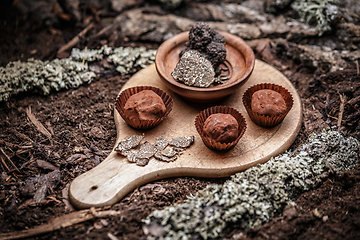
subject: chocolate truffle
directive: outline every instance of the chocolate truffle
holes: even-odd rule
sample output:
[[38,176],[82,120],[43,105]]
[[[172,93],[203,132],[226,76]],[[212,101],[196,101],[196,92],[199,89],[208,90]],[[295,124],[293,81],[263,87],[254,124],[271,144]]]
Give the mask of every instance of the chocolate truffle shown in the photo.
[[166,111],[166,107],[161,97],[151,90],[143,90],[129,97],[125,104],[124,109],[124,113],[130,118],[136,118],[140,120],[155,120],[162,117]]
[[235,140],[238,136],[238,123],[236,119],[230,114],[228,114],[217,113],[209,116],[205,121],[203,127],[203,134],[208,137],[218,142],[223,143],[229,143]]
[[266,89],[262,89],[257,91],[252,95],[251,106],[252,111],[261,115],[275,115],[285,113],[287,108],[286,109],[286,104],[281,94],[273,90]]

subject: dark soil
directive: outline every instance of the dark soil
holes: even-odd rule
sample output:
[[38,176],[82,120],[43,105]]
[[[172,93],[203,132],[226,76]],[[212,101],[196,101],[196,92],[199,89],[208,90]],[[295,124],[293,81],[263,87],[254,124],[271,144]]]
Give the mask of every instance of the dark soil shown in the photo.
[[[31,93],[15,97],[4,103],[0,103],[0,226],[0,233],[15,232],[44,224],[57,217],[75,211],[68,202],[67,189],[72,180],[77,176],[93,168],[106,158],[115,144],[116,132],[113,116],[115,98],[123,85],[131,76],[113,76],[102,77],[89,85],[84,85],[77,89],[51,93],[49,96],[40,96]],[[246,232],[233,228],[226,239],[360,239],[360,166],[354,170],[348,171],[340,176],[333,174],[318,188],[302,194],[296,202],[296,207],[287,206],[282,215],[259,228]],[[309,134],[328,126],[337,125],[340,111],[343,104],[341,127],[346,136],[352,136],[360,139],[359,111],[360,103],[360,77],[354,65],[347,69],[327,74],[317,74],[313,70],[296,64],[281,53],[278,48],[268,45],[267,50],[260,53],[254,49],[257,57],[275,66],[291,80],[302,98],[304,109],[304,119],[300,134],[291,148],[301,145]],[[153,182],[137,188],[113,206],[97,210],[115,210],[121,212],[120,216],[89,220],[81,223],[33,237],[28,239],[106,239],[115,236],[119,239],[145,239],[141,220],[146,218],[152,211],[182,201],[189,195],[211,183],[220,183],[227,179],[209,179],[182,177]],[[6,0],[0,21],[0,66],[5,66],[9,61],[20,60],[24,61],[30,57],[45,60],[54,58],[58,49],[84,28],[84,23],[60,25],[63,27],[46,27],[40,24],[33,28],[31,22],[20,21],[17,13],[13,12],[10,4]],[[27,191],[25,183],[32,177],[39,181],[39,177],[58,170],[61,180],[54,183],[43,201],[36,204],[31,193]],[[142,43],[104,38],[114,46],[144,46],[156,49],[159,44],[146,42]],[[29,107],[35,116],[53,135],[49,138],[39,132],[29,119],[26,112]],[[101,46],[102,39],[91,40],[84,38],[75,46],[80,48]],[[94,34],[101,29],[100,25],[95,27],[89,35]]]

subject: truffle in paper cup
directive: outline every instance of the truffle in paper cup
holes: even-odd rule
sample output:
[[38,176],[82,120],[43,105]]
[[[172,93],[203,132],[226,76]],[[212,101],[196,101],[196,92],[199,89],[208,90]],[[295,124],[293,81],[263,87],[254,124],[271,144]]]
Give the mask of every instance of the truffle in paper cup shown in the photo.
[[[293,105],[293,98],[289,91],[283,87],[275,84],[267,83],[263,83],[251,87],[247,89],[243,96],[243,103],[252,121],[256,124],[263,127],[273,127],[281,123],[291,109]],[[286,108],[285,112],[272,115],[264,115],[257,113],[253,111],[251,105],[252,97],[255,92],[264,89],[272,90],[280,93],[286,104]]]
[[[214,106],[204,110],[198,114],[195,120],[195,126],[205,145],[211,149],[220,151],[224,151],[232,149],[239,141],[245,132],[246,128],[246,122],[244,117],[236,109],[226,106]],[[213,138],[209,137],[204,134],[204,124],[207,118],[214,114],[218,114],[216,113],[228,114],[232,115],[236,120],[238,124],[237,136],[235,140],[228,142],[222,143],[213,139]]]
[[[149,86],[138,86],[123,90],[117,98],[115,104],[117,110],[121,116],[125,121],[127,123],[132,127],[138,129],[148,129],[152,128],[156,126],[166,118],[171,111],[173,106],[173,101],[171,97],[166,93],[160,89],[155,87]],[[151,90],[159,96],[162,100],[166,108],[164,115],[154,120],[143,120],[136,118],[130,118],[125,114],[125,110],[124,108],[127,101],[131,96],[144,90]]]

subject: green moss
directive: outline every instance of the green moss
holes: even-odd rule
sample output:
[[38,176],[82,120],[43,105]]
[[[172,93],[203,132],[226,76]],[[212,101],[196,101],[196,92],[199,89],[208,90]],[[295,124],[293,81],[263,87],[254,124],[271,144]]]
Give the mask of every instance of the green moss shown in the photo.
[[237,228],[246,230],[259,226],[280,214],[284,207],[293,201],[302,193],[320,184],[331,169],[340,173],[348,169],[355,167],[358,163],[359,142],[353,138],[346,138],[337,131],[328,129],[313,135],[309,138],[308,142],[292,152],[287,152],[271,159],[266,163],[258,165],[240,173],[234,175],[222,185],[217,184],[209,185],[194,196],[190,196],[183,202],[152,213],[144,221],[148,230],[157,229],[161,236],[155,236],[166,239],[212,239],[222,237],[226,231],[226,226],[235,224]]

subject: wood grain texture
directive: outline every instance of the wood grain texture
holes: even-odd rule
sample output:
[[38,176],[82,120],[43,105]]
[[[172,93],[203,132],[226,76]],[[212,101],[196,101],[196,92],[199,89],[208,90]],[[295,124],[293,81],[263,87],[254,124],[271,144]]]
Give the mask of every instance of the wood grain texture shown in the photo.
[[[294,141],[301,127],[302,115],[302,110],[300,98],[292,84],[283,74],[264,62],[256,60],[254,71],[250,78],[241,89],[220,102],[211,105],[191,103],[183,100],[179,96],[167,89],[165,84],[159,78],[154,65],[149,66],[136,74],[124,85],[123,89],[135,86],[148,85],[158,87],[171,95],[174,101],[174,108],[167,118],[154,129],[143,131],[139,131],[128,126],[115,109],[114,118],[118,136],[115,145],[131,135],[145,133],[145,140],[154,143],[157,137],[163,136],[170,140],[177,136],[195,136],[195,141],[193,145],[184,151],[176,161],[170,163],[162,162],[152,158],[147,166],[141,167],[129,162],[123,157],[114,151],[100,164],[93,169],[77,177],[70,185],[69,192],[71,203],[77,208],[84,208],[111,205],[117,202],[128,193],[140,185],[159,179],[178,176],[215,177],[224,177],[247,169],[257,164],[266,162],[272,157],[284,152]],[[194,121],[197,114],[202,110],[213,105],[227,105],[235,108],[244,115],[247,123],[247,129],[244,135],[233,149],[227,152],[218,152],[208,149],[202,141],[195,128]],[[246,89],[256,84],[264,82],[278,84],[289,90],[294,99],[294,106],[281,124],[272,128],[263,128],[256,125],[251,121],[242,103],[242,96]]]

